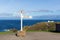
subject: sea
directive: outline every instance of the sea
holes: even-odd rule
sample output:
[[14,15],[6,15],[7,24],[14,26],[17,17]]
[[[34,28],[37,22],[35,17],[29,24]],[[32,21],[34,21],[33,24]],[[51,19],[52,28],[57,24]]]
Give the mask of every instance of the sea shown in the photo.
[[[18,30],[20,30],[21,25],[21,21],[19,20],[0,20],[0,32],[7,31],[9,29],[13,29],[14,28]],[[23,20],[23,26],[30,26],[40,22],[48,22],[48,20]],[[60,22],[60,20],[52,20],[55,22]]]

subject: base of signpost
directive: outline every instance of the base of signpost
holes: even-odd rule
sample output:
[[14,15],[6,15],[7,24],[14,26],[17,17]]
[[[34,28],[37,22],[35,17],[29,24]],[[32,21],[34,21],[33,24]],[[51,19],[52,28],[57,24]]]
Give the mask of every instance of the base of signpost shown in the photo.
[[26,31],[19,31],[19,33],[18,31],[16,35],[19,37],[25,37],[26,33]]

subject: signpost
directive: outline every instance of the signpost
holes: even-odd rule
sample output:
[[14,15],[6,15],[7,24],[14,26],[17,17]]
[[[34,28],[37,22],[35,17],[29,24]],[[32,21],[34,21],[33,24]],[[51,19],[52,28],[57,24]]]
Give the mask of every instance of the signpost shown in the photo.
[[27,16],[22,14],[24,14],[22,9],[21,12],[21,31],[23,31],[23,18],[32,18],[32,16]]

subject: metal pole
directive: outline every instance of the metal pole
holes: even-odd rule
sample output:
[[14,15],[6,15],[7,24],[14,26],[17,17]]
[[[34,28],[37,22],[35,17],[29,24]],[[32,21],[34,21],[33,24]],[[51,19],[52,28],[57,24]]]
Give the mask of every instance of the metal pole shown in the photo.
[[21,31],[23,31],[23,16],[21,12]]

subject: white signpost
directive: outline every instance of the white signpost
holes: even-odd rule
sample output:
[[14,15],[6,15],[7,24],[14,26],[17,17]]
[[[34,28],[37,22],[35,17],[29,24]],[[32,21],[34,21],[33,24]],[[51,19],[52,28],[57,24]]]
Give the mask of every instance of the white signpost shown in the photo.
[[21,31],[23,31],[23,18],[32,18],[32,16],[27,16],[22,14],[24,14],[22,9],[21,12]]

